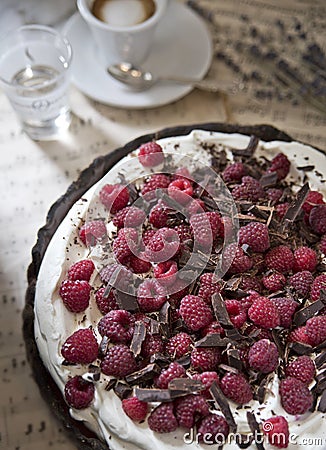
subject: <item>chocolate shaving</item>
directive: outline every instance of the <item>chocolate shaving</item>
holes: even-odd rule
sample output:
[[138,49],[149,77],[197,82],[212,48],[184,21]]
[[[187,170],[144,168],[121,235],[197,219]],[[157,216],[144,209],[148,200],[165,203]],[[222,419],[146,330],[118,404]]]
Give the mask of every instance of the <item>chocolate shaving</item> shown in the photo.
[[263,188],[266,188],[275,186],[277,184],[278,178],[277,172],[268,172],[263,174],[259,181]]
[[109,381],[106,386],[105,389],[107,391],[109,391],[113,389],[117,382],[117,379],[114,378],[110,380]]
[[289,349],[293,350],[296,354],[301,355],[306,355],[310,354],[315,350],[309,345],[298,342],[291,342],[289,345]]
[[156,353],[150,356],[150,363],[156,363],[160,365],[162,367],[164,367],[170,364],[170,359],[164,355],[160,353]]
[[215,381],[214,381],[209,389],[217,408],[219,408],[224,416],[230,428],[230,431],[234,433],[237,429],[237,425],[232,414],[227,398],[224,395],[220,388]]
[[188,391],[189,394],[193,394],[203,390],[205,387],[203,383],[199,380],[192,379],[188,378],[175,378],[169,382],[168,387],[170,391]]
[[326,391],[325,389],[321,396],[321,398],[319,404],[317,408],[317,410],[323,413],[325,413],[326,411]]
[[159,320],[161,323],[168,324],[170,323],[170,309],[171,305],[166,301],[161,308],[159,312]]
[[317,369],[321,368],[326,362],[326,351],[325,351],[321,353],[317,356],[314,361],[315,365]]
[[257,392],[257,397],[260,404],[264,403],[267,389],[267,385],[269,384],[271,377],[270,373],[269,375],[265,376],[260,383]]
[[105,356],[108,350],[109,344],[109,338],[107,336],[103,336],[101,342],[100,341],[99,352],[100,356]]
[[313,317],[320,311],[324,308],[325,308],[325,303],[321,300],[323,299],[320,299],[306,306],[294,314],[293,320],[296,325],[299,326],[303,325],[307,320]]
[[297,166],[297,169],[300,170],[301,170],[306,172],[311,171],[315,169],[315,166],[313,165],[308,165],[304,166]]
[[150,319],[150,333],[153,334],[159,334],[160,332],[160,326],[159,322],[153,319]]
[[185,367],[189,367],[191,364],[191,357],[189,353],[188,355],[184,355],[180,358],[174,361],[181,365]]
[[237,445],[238,445],[240,449],[245,449],[249,447],[252,443],[254,439],[252,435],[251,434],[249,435],[237,433],[235,436],[235,441]]
[[230,343],[231,341],[230,339],[226,338],[221,338],[220,334],[216,333],[212,333],[207,335],[195,343],[195,347],[223,347]]
[[233,154],[233,155],[240,156],[248,157],[252,156],[254,152],[258,146],[259,142],[259,138],[257,136],[253,135],[251,135],[250,140],[247,147],[243,149],[236,149],[232,148],[231,150]]
[[115,295],[119,308],[122,309],[126,310],[130,312],[135,312],[139,311],[139,306],[135,297],[135,296],[131,295],[127,293],[123,292],[117,290],[115,294]]
[[131,351],[133,352],[136,357],[140,354],[142,347],[142,343],[143,343],[146,336],[146,328],[145,324],[141,321],[137,321],[134,327],[134,331],[130,347]]
[[225,304],[222,297],[220,293],[214,293],[212,297],[212,304],[214,313],[217,320],[223,328],[228,329],[234,329],[234,326],[231,321],[229,317],[229,315],[226,309]]
[[290,205],[285,214],[282,221],[282,226],[283,230],[293,223],[301,211],[301,209],[310,190],[308,182],[307,184],[306,182],[298,192],[295,199]]
[[225,331],[226,337],[232,340],[233,341],[243,341],[247,339],[247,337],[243,336],[235,327],[231,329],[226,329]]
[[243,364],[240,358],[240,355],[238,349],[228,349],[227,352],[228,364],[232,367],[233,367],[239,371],[242,371],[243,367]]
[[160,373],[161,369],[156,363],[153,363],[148,365],[142,369],[136,372],[134,372],[130,374],[125,377],[126,382],[132,385],[136,383],[140,384],[141,383],[149,380],[155,378],[153,377],[159,373]]
[[135,387],[135,396],[140,400],[146,402],[166,402],[171,401],[171,394],[169,390],[167,389],[151,389]]
[[115,393],[121,400],[128,397],[131,393],[132,392],[132,388],[126,384],[121,382],[117,382],[113,388],[113,389]]
[[247,411],[247,421],[249,425],[251,431],[254,437],[255,443],[258,450],[265,450],[265,449],[264,445],[260,442],[260,439],[261,433],[259,425],[255,417],[254,413]]

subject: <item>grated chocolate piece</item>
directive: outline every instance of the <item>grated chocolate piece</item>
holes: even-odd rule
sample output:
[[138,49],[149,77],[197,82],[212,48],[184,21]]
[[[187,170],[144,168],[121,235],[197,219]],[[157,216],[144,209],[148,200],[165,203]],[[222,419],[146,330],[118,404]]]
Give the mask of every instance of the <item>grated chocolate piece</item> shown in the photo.
[[172,400],[170,390],[166,389],[158,389],[142,388],[136,387],[135,390],[135,396],[140,400],[146,402],[168,402]]
[[121,400],[127,398],[132,392],[132,388],[128,385],[119,381],[114,385],[113,389],[115,393]]
[[325,413],[326,411],[326,391],[325,389],[321,396],[321,398],[318,405],[317,410],[323,413]]
[[251,157],[257,148],[259,143],[259,139],[257,136],[253,135],[251,135],[250,138],[250,140],[247,147],[243,149],[236,149],[232,148],[231,150],[233,154],[233,155],[247,157]]
[[278,178],[277,172],[267,172],[262,175],[259,181],[263,188],[273,187],[277,184]]
[[305,183],[298,192],[297,191],[296,197],[290,205],[285,214],[282,221],[282,226],[283,230],[290,226],[295,220],[301,211],[303,205],[308,194],[310,190],[309,185],[308,183]]
[[153,379],[155,375],[159,374],[161,372],[161,368],[155,363],[151,363],[146,366],[142,369],[138,371],[132,373],[126,376],[125,379],[128,384],[132,385],[137,383],[140,384],[143,382]]
[[216,333],[210,333],[195,343],[195,347],[223,347],[231,343],[231,340],[227,338],[221,338],[220,334]]
[[247,420],[251,431],[254,437],[255,443],[258,450],[265,450],[265,449],[264,445],[260,442],[261,431],[258,423],[253,412],[247,411]]
[[130,347],[131,351],[133,352],[135,356],[137,356],[141,353],[142,345],[146,336],[146,328],[145,324],[141,321],[137,321],[135,324],[134,331]]
[[214,381],[209,389],[217,408],[219,408],[223,414],[230,428],[230,431],[234,433],[237,429],[237,425],[232,414],[227,398],[224,395],[222,391],[215,381]]
[[304,324],[309,319],[313,317],[324,308],[325,308],[326,304],[326,299],[325,297],[324,302],[321,298],[316,301],[304,307],[295,313],[293,319],[294,323],[298,326],[300,326]]

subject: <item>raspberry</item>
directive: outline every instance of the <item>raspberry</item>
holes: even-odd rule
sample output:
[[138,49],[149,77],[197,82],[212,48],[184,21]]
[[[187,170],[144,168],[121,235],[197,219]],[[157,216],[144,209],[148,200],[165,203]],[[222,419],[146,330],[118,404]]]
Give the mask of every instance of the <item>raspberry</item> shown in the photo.
[[134,320],[132,314],[125,310],[118,309],[120,310],[113,310],[109,312],[103,317],[100,320],[98,324],[98,330],[101,336],[107,336],[111,342],[115,343],[126,344],[130,342],[132,338],[133,334],[134,326]]
[[326,234],[322,236],[320,242],[319,246],[320,252],[324,254],[325,256],[326,254]]
[[224,444],[229,433],[229,426],[225,419],[221,416],[216,414],[211,413],[201,421],[197,429],[198,431],[198,439],[206,444]]
[[305,355],[304,356],[300,356],[295,360],[290,363],[286,368],[285,372],[286,376],[295,378],[301,380],[304,384],[309,384],[313,381],[315,374],[316,370],[315,365],[311,358]]
[[205,248],[209,248],[212,247],[215,238],[222,235],[223,231],[223,223],[220,216],[218,212],[206,212],[204,213],[196,214],[190,217],[190,226],[194,237],[194,241],[195,245]]
[[320,204],[324,204],[325,203],[323,197],[323,196],[320,192],[311,190],[308,194],[302,207],[302,208],[305,212],[305,213],[309,214],[314,207]]
[[107,375],[119,378],[122,378],[126,376],[136,370],[137,366],[136,361],[134,355],[128,346],[122,344],[118,344],[109,348],[104,358],[101,363],[101,369],[104,374]]
[[177,232],[172,229],[164,227],[158,230],[153,237],[146,247],[145,253],[147,258],[151,261],[157,263],[165,261],[172,258],[178,251],[180,246],[179,238]]
[[202,298],[207,304],[211,304],[211,297],[216,293],[220,292],[221,290],[221,283],[216,277],[214,273],[205,273],[200,276],[199,283],[199,285],[198,296]]
[[148,425],[151,430],[155,432],[162,433],[168,433],[176,430],[178,426],[178,422],[175,416],[173,411],[174,407],[173,408],[173,403],[163,403],[158,406],[153,410],[148,419]]
[[180,178],[178,179],[173,181],[169,184],[168,189],[168,194],[170,197],[181,205],[185,205],[189,203],[191,201],[193,193],[192,183],[188,180],[184,178]]
[[244,291],[247,292],[251,290],[253,290],[259,292],[262,290],[262,284],[259,278],[254,276],[243,276],[240,283],[239,288]]
[[151,263],[146,260],[145,260],[134,255],[131,255],[129,259],[129,266],[133,273],[138,274],[144,274],[150,271],[152,267]]
[[162,339],[160,335],[155,335],[147,334],[142,344],[142,348],[141,353],[144,358],[149,358],[153,355],[157,353],[162,353],[164,349],[164,345]]
[[84,244],[84,245],[91,246],[95,245],[97,241],[103,239],[107,234],[106,226],[103,220],[94,220],[85,223],[81,228],[79,232],[79,237]]
[[239,245],[247,244],[253,252],[264,252],[270,247],[269,234],[268,228],[265,224],[257,222],[250,222],[250,223],[240,228],[239,233]]
[[279,218],[282,219],[285,215],[290,205],[290,203],[286,202],[282,203],[281,203],[275,206],[275,210]]
[[100,200],[104,206],[108,209],[110,213],[114,214],[125,207],[128,203],[129,199],[129,192],[126,186],[118,184],[105,184],[101,189],[99,193]]
[[208,371],[217,370],[217,366],[221,360],[221,354],[219,349],[215,347],[195,347],[191,353],[191,363],[193,368],[197,370],[204,371]]
[[277,308],[272,301],[265,297],[260,296],[254,299],[252,304],[248,310],[248,316],[253,323],[258,326],[265,329],[274,328],[280,325],[280,316]]
[[144,184],[144,185],[141,190],[141,194],[146,200],[150,200],[155,198],[156,196],[156,192],[155,194],[156,189],[163,189],[167,188],[170,182],[170,177],[164,174],[153,174]]
[[126,264],[135,250],[137,239],[137,231],[132,228],[124,228],[119,230],[118,235],[114,240],[112,245],[112,249],[116,260],[122,264]]
[[[311,287],[314,279],[313,276],[310,271],[301,271],[303,272],[298,272],[290,277],[288,279],[288,285],[294,289],[296,294],[301,297],[307,297],[310,292]],[[326,287],[326,282],[325,285]]]
[[311,393],[305,384],[301,381],[292,377],[288,377],[281,381],[279,389],[280,396],[282,405],[286,412],[290,414],[295,415],[304,414],[312,405],[313,398]]
[[242,178],[246,175],[246,169],[242,162],[237,162],[231,164],[225,168],[222,174],[222,176],[223,180],[227,183],[234,182],[240,182]]
[[249,176],[244,176],[240,185],[235,186],[232,191],[232,195],[235,200],[251,200],[252,202],[256,202],[261,199],[265,199],[265,192],[261,185],[259,181]]
[[152,142],[148,142],[141,145],[139,149],[138,156],[139,162],[145,167],[151,167],[156,166],[164,162],[164,155],[162,147],[157,143],[153,141]]
[[220,382],[220,386],[225,396],[234,402],[240,405],[245,404],[251,401],[253,397],[252,389],[250,385],[243,375],[239,373],[235,373],[227,372],[223,377]]
[[137,227],[143,224],[145,220],[146,216],[145,212],[139,208],[134,206],[127,206],[122,209],[118,211],[112,220],[113,224],[118,228],[130,228]]
[[59,292],[64,304],[69,311],[75,313],[79,313],[84,311],[89,305],[90,294],[91,288],[90,284],[84,280],[78,280],[74,281],[70,280],[64,280],[61,284]]
[[158,281],[154,279],[145,279],[139,286],[137,292],[137,301],[140,307],[143,312],[151,312],[158,311],[163,305],[167,301],[166,294],[164,287],[160,285]]
[[274,188],[270,188],[269,190],[268,188],[266,192],[267,194],[269,201],[270,199],[271,205],[275,205],[279,202],[282,197],[283,193],[283,191],[282,189]]
[[146,247],[152,239],[155,234],[157,230],[151,229],[149,229],[145,231],[142,236],[143,245]]
[[304,326],[302,326],[295,329],[290,333],[288,338],[290,342],[299,342],[305,344],[310,345],[310,342],[308,337],[306,333],[306,327]]
[[294,263],[293,270],[296,272],[304,271],[306,270],[312,272],[315,270],[318,262],[317,256],[316,252],[312,249],[308,247],[303,246],[298,248],[294,251]]
[[62,346],[61,351],[62,355],[68,363],[77,364],[89,364],[96,360],[98,355],[98,344],[96,339],[91,329],[80,329],[75,332],[69,337],[67,339]]
[[219,334],[223,336],[225,334],[223,329],[218,321],[213,321],[207,326],[202,329],[201,332],[202,335],[205,336],[209,334]]
[[262,282],[265,288],[269,290],[271,292],[276,292],[282,289],[286,282],[286,277],[282,274],[277,272],[273,272],[272,274],[266,275],[262,278]]
[[82,260],[77,262],[70,267],[68,271],[68,279],[73,281],[80,280],[84,280],[89,281],[92,274],[95,268],[94,263],[90,260]]
[[149,216],[149,221],[153,226],[157,228],[161,228],[166,227],[168,222],[169,216],[169,208],[166,206],[162,200],[159,200],[155,206],[151,209]]
[[294,256],[291,249],[287,246],[283,245],[280,245],[268,251],[265,257],[265,261],[267,268],[271,270],[275,270],[282,273],[286,273],[292,270],[294,263]]
[[267,339],[261,339],[254,343],[250,348],[248,356],[249,360],[249,364],[253,369],[265,374],[272,372],[277,368],[279,356],[277,347],[274,343]]
[[270,300],[276,307],[279,313],[280,321],[280,326],[284,327],[285,328],[291,328],[293,316],[298,306],[298,303],[291,298],[285,297],[277,297],[275,298],[271,298]]
[[138,422],[145,420],[146,417],[148,412],[148,403],[141,401],[136,397],[131,397],[122,400],[122,407],[124,411],[131,420]]
[[210,324],[213,320],[211,309],[209,307],[202,298],[194,295],[186,295],[181,301],[179,310],[180,314],[186,325],[191,331],[197,331],[202,328]]
[[253,262],[249,256],[245,254],[242,248],[235,244],[231,244],[225,248],[223,256],[223,262],[227,270],[228,267],[228,273],[231,274],[243,273],[246,272],[252,268]]
[[268,436],[268,443],[278,448],[287,448],[289,443],[289,428],[287,420],[282,416],[273,416],[265,421],[262,427],[264,434]]
[[246,312],[243,308],[242,304],[240,301],[231,299],[231,300],[227,299],[229,300],[225,300],[225,305],[231,321],[236,328],[241,328],[245,322],[247,318]]
[[210,388],[215,381],[218,385],[219,383],[219,377],[215,371],[206,371],[198,374],[194,374],[192,378],[196,380],[198,380],[202,382],[205,388],[205,390],[201,392],[204,397],[205,395],[205,398],[210,399],[211,397]]
[[313,317],[309,319],[306,323],[306,334],[308,338],[309,342],[313,347],[317,346],[326,340],[326,316],[316,316],[318,317]]
[[317,276],[313,281],[311,286],[311,290],[310,295],[311,301],[316,301],[318,300],[320,296],[321,290],[326,290],[326,273],[322,273],[322,274]]
[[172,362],[166,369],[162,370],[161,374],[157,378],[155,383],[158,388],[163,389],[167,389],[168,387],[169,382],[176,378],[185,378],[186,376],[186,372],[183,366],[181,365],[176,362]]
[[288,175],[290,168],[291,164],[287,157],[282,153],[279,153],[273,158],[267,171],[268,173],[272,172],[276,172],[278,176],[278,180],[282,180],[283,179]]
[[184,244],[188,242],[192,241],[193,237],[190,227],[190,226],[183,224],[181,224],[176,226],[175,225],[174,229],[177,233],[179,237],[181,244]]
[[180,427],[191,428],[193,427],[198,416],[203,417],[208,416],[209,412],[209,408],[205,398],[201,395],[187,395],[187,396],[180,398],[175,401],[175,414]]
[[178,179],[183,178],[189,179],[191,180],[192,178],[189,171],[186,167],[181,167],[177,169],[176,169],[175,173],[174,173],[172,178],[174,179]]
[[170,286],[174,284],[177,278],[178,267],[176,262],[172,260],[168,260],[170,261],[165,261],[158,264],[154,269],[154,277],[158,279],[160,283],[164,286]]
[[189,216],[190,217],[196,214],[204,213],[206,211],[206,207],[205,202],[199,199],[192,199],[187,206],[187,209]]
[[311,211],[309,217],[309,223],[314,232],[321,235],[326,233],[326,205],[318,205],[320,206],[315,206]]
[[118,309],[118,305],[115,298],[114,293],[115,292],[111,289],[109,293],[105,296],[104,295],[106,290],[107,289],[103,287],[99,289],[98,289],[95,294],[95,300],[98,308],[103,315],[104,315],[113,310],[114,310]]
[[65,386],[64,392],[65,398],[69,406],[76,409],[84,409],[88,407],[92,401],[94,397],[94,393],[95,389],[93,384],[85,380],[80,376],[75,376],[68,381]]
[[179,332],[179,333],[169,339],[166,345],[166,351],[171,357],[175,358],[179,358],[186,354],[190,352],[193,342],[192,338],[191,337],[188,333],[183,332]]
[[103,268],[100,273],[100,277],[102,281],[116,288],[116,290],[120,290],[124,292],[129,292],[129,287],[133,281],[133,276],[130,270],[119,264],[112,264]]

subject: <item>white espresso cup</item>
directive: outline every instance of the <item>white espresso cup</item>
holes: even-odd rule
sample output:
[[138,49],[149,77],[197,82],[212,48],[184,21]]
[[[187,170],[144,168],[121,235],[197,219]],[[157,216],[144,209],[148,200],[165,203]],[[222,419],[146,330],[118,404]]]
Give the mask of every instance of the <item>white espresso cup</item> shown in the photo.
[[[106,65],[109,65],[122,62],[127,62],[136,65],[141,64],[147,57],[151,49],[153,42],[155,30],[158,24],[164,16],[169,0],[107,0],[97,1],[100,11],[94,10],[95,6],[95,0],[77,0],[77,5],[81,15],[89,27],[93,36],[101,62]],[[152,3],[153,8],[151,12],[146,11],[144,8],[148,3]]]

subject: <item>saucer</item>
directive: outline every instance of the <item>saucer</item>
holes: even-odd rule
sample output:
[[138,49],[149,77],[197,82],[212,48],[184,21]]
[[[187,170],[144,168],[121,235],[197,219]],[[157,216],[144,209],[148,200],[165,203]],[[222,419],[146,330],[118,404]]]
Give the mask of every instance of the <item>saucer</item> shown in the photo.
[[[131,109],[156,107],[170,103],[186,95],[194,88],[190,85],[179,84],[172,82],[159,82],[146,91],[139,92],[132,89],[115,80],[106,72],[106,68],[96,55],[96,49],[89,28],[77,12],[67,23],[64,29],[64,33],[72,45],[73,55],[71,70],[73,83],[85,94],[96,101],[113,106]],[[142,67],[158,75],[186,76],[200,79],[204,77],[210,66],[212,58],[212,44],[209,32],[203,20],[185,5],[172,1],[169,5],[166,15],[157,28],[151,53]]]

